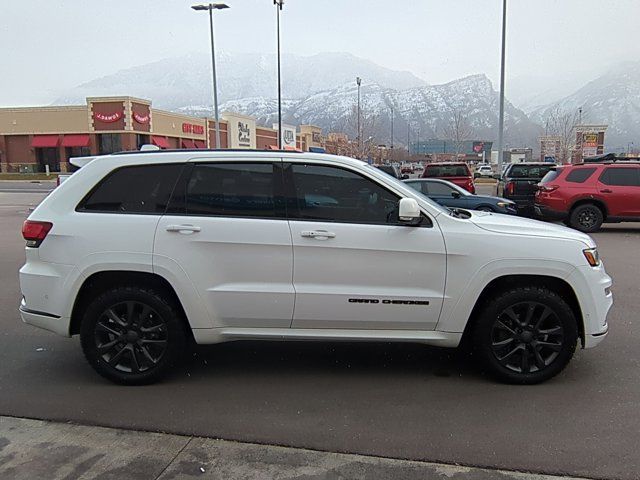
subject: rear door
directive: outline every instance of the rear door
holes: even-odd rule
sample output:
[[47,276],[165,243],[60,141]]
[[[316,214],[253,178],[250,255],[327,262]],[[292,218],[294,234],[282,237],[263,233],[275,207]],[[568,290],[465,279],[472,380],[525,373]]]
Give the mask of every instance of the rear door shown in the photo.
[[607,205],[609,215],[619,217],[640,217],[640,167],[636,166],[611,165],[606,167],[598,180],[598,192],[605,201]]
[[263,328],[268,327],[289,327],[292,319],[294,299],[292,280],[293,259],[290,230],[285,215],[282,191],[281,159],[274,158],[269,160],[198,162],[189,164],[175,190],[168,211],[161,219],[157,227],[153,257],[155,270],[174,280],[179,285],[189,284],[204,304],[209,317],[206,321],[199,319],[198,326]]
[[293,328],[389,329],[432,330],[436,327],[443,300],[446,270],[446,255],[443,237],[438,225],[425,217],[424,226],[414,227],[400,225],[397,219],[397,207],[400,197],[371,178],[350,169],[316,162],[293,163],[284,170],[287,183],[287,205],[293,241],[294,267],[293,277],[296,299]]

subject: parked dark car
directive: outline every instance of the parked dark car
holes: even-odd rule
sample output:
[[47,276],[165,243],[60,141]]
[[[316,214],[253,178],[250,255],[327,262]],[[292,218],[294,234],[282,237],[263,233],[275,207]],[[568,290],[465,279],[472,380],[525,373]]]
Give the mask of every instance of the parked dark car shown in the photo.
[[473,176],[467,164],[463,162],[443,162],[435,163],[435,162],[426,165],[422,174],[422,178],[438,178],[449,181],[461,187],[471,193],[475,193],[475,186]]
[[438,203],[444,206],[452,208],[460,208],[493,212],[513,215],[517,214],[516,205],[514,202],[503,198],[472,194],[457,185],[445,180],[433,179],[412,179],[404,181],[409,186],[422,193]]
[[537,185],[541,180],[551,169],[555,168],[555,164],[542,162],[511,163],[506,169],[498,182],[497,195],[516,202],[518,214],[526,216],[533,216],[534,212],[535,194],[537,189]]
[[375,165],[375,167],[394,177],[395,178],[400,179],[404,179],[409,178],[409,176],[405,174],[401,174],[399,170],[396,166],[390,165]]

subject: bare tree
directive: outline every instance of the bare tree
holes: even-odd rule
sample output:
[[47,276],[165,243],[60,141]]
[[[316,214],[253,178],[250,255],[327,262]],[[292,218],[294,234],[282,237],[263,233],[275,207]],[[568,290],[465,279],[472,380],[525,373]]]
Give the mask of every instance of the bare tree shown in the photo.
[[473,129],[469,123],[465,114],[460,110],[455,110],[452,115],[449,122],[444,129],[444,133],[447,139],[451,140],[454,144],[457,157],[462,152],[463,148],[464,142],[470,139],[473,135]]
[[350,156],[361,159],[372,158],[373,154],[377,149],[376,131],[379,125],[379,117],[373,113],[361,108],[360,113],[360,132],[362,138],[358,138],[357,126],[358,122],[357,115],[358,115],[357,106],[353,106],[345,122],[345,131],[355,132],[355,139],[352,143],[353,145],[352,152]]
[[545,124],[545,135],[548,137],[556,137],[559,145],[560,155],[559,159],[562,163],[566,163],[570,162],[571,156],[574,149],[576,140],[575,135],[576,128],[582,120],[583,112],[580,110],[571,111],[563,110],[558,104],[549,111]]

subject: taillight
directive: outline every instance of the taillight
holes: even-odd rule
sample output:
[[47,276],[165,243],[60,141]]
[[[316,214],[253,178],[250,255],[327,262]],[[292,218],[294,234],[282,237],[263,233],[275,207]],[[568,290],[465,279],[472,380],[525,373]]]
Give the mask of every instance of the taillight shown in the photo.
[[46,222],[26,220],[23,224],[22,231],[23,238],[24,238],[28,247],[39,247],[53,226],[52,222]]
[[467,189],[470,193],[475,194],[475,185],[473,181],[474,180],[468,180],[468,185]]
[[507,183],[505,187],[505,192],[509,195],[513,195],[514,193],[515,187],[515,183],[510,181],[510,182]]
[[542,192],[549,193],[554,191],[560,187],[557,185],[538,185],[538,190]]

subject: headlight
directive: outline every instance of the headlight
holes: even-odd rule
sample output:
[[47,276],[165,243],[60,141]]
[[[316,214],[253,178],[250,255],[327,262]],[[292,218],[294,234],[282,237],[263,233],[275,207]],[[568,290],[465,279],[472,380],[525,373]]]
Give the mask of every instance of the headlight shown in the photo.
[[509,206],[514,206],[515,204],[511,202],[507,202],[499,201],[498,203],[497,201],[497,206],[504,208],[511,207]]
[[591,248],[583,250],[583,253],[588,263],[593,267],[599,266],[601,262],[600,261],[599,255],[597,249],[598,248]]

